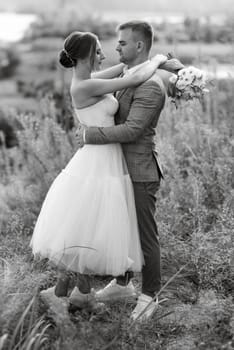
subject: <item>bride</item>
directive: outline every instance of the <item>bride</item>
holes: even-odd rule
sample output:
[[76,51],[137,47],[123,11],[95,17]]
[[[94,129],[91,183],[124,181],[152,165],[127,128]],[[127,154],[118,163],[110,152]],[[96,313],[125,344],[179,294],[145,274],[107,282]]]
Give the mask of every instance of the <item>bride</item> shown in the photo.
[[[34,254],[48,259],[56,265],[60,272],[54,292],[56,296],[66,296],[68,291],[68,278],[65,271],[73,271],[78,273],[78,282],[70,297],[74,299],[77,305],[82,307],[89,302],[94,302],[89,279],[89,274],[110,275],[115,276],[124,275],[127,270],[141,272],[143,260],[139,236],[132,183],[127,168],[120,143],[102,145],[86,145],[77,151],[67,165],[55,179],[47,194],[38,217],[30,244]],[[67,68],[73,68],[73,74],[70,91],[76,116],[81,123],[87,126],[95,126],[104,127],[114,125],[114,116],[118,108],[118,102],[111,93],[127,88],[138,85],[151,77],[159,66],[168,59],[162,55],[157,55],[150,61],[143,64],[134,74],[119,78],[124,66],[122,63],[100,72],[101,61],[105,58],[98,38],[94,34],[87,32],[73,32],[66,39],[60,55],[60,64]]]

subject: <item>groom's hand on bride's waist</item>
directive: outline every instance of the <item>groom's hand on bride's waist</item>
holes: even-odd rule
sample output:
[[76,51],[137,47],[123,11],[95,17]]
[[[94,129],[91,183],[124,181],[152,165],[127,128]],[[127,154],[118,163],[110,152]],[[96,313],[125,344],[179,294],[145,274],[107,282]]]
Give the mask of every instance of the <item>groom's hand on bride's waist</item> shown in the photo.
[[82,124],[79,124],[78,128],[77,129],[75,134],[78,146],[79,148],[80,146],[80,148],[84,146],[85,142],[85,132],[87,128],[87,127]]

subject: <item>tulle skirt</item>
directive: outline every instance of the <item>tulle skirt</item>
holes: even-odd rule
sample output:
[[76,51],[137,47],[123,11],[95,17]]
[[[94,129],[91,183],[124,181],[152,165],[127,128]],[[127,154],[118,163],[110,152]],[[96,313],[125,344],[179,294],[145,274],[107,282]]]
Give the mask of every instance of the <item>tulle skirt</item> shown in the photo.
[[77,151],[66,167],[55,179],[47,194],[38,217],[30,244],[34,254],[46,258],[62,268],[81,273],[90,274],[111,275],[115,276],[123,274],[128,270],[141,271],[143,259],[139,236],[134,198],[133,186],[128,172],[120,144],[110,144],[108,145],[86,145]]

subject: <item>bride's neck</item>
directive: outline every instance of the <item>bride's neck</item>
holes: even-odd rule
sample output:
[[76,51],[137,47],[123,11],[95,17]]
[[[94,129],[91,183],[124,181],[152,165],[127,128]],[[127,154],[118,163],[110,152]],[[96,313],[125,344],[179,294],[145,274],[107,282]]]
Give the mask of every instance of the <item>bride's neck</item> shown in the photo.
[[91,72],[90,65],[78,62],[78,63],[74,69],[73,70],[73,77],[80,80],[90,79],[91,77]]

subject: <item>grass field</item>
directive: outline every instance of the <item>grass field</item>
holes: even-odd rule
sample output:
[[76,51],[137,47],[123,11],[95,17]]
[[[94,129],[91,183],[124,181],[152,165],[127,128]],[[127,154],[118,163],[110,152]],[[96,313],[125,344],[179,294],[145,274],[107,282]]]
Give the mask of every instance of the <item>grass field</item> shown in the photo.
[[[0,350],[27,350],[31,349],[66,350],[106,349],[121,350],[234,350],[234,263],[233,234],[234,230],[233,131],[233,80],[216,83],[202,106],[196,101],[175,108],[168,100],[158,126],[156,140],[165,175],[159,192],[156,216],[158,222],[162,252],[162,273],[164,285],[174,278],[162,291],[160,298],[164,300],[151,321],[140,326],[131,324],[129,316],[134,306],[132,301],[126,304],[115,303],[107,305],[105,310],[97,315],[73,310],[68,316],[60,306],[61,317],[52,309],[48,310],[37,295],[39,291],[53,285],[56,280],[56,270],[45,261],[33,261],[29,243],[38,213],[47,191],[53,180],[77,149],[73,130],[65,134],[56,121],[53,101],[46,97],[39,101],[32,98],[24,98],[16,92],[14,82],[19,78],[39,80],[49,77],[56,79],[58,71],[48,69],[46,62],[55,57],[61,41],[34,42],[34,52],[23,50],[21,65],[14,79],[2,82],[1,96],[10,106],[22,103],[22,110],[26,111],[35,104],[36,114],[11,110],[9,117],[19,119],[25,128],[19,132],[20,147],[11,149],[0,148],[0,287]],[[103,43],[106,55],[113,58],[114,41]],[[231,55],[231,48],[217,46],[214,55],[222,54]],[[106,284],[109,278],[93,278],[93,285],[97,288]],[[181,45],[180,51],[196,54],[197,48],[191,44],[189,48]],[[140,291],[141,275],[134,277],[136,288]],[[169,47],[164,47],[161,52],[166,53]],[[183,267],[179,276],[174,275]],[[204,52],[212,47],[203,47]],[[42,52],[47,44],[46,54]],[[65,78],[69,80],[69,72]]]

